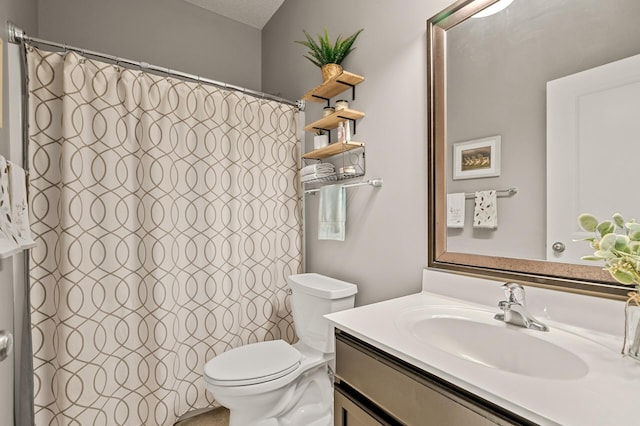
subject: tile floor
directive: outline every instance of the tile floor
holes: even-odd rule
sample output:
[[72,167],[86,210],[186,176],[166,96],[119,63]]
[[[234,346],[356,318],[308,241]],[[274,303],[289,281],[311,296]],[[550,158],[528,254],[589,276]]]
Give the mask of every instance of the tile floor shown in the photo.
[[174,426],[229,426],[229,412],[224,406],[209,410],[203,410],[203,412],[188,417],[175,423]]

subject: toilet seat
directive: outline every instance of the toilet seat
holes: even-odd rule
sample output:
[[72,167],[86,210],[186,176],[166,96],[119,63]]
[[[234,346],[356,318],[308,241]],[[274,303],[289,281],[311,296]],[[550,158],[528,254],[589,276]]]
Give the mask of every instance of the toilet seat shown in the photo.
[[205,381],[210,384],[220,386],[238,386],[258,384],[274,380],[284,376],[296,370],[300,365],[302,356],[300,352],[290,345],[282,340],[275,340],[250,344],[229,350],[209,361],[204,367]]

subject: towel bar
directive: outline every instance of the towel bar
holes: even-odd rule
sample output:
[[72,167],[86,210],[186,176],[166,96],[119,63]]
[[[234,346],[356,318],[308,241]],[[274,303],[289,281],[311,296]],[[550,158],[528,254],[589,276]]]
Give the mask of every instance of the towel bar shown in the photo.
[[[496,195],[499,197],[508,197],[514,195],[518,192],[518,188],[516,187],[513,187],[501,190],[496,190]],[[469,199],[470,198],[474,198],[476,193],[472,192],[470,193],[465,193],[465,198]]]
[[[348,184],[345,184],[342,186],[346,188],[351,187],[366,185],[369,185],[375,187],[382,187],[383,182],[383,178],[373,178],[366,181]],[[308,194],[316,193],[320,191],[320,189],[312,189],[308,190],[303,191],[305,192],[303,193]]]

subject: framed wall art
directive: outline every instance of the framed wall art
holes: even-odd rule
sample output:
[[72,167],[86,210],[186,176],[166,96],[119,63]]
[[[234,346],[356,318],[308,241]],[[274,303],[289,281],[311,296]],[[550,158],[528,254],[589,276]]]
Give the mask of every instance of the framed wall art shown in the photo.
[[453,180],[493,177],[500,176],[500,152],[501,136],[492,136],[485,138],[455,143],[453,145]]

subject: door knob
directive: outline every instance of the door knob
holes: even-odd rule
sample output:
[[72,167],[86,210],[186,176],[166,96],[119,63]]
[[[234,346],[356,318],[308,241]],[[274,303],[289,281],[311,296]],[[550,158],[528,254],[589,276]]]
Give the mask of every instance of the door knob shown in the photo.
[[13,338],[12,334],[4,330],[0,330],[0,362],[7,358],[12,349],[13,343]]
[[560,242],[554,242],[552,246],[552,250],[557,253],[561,253],[564,252],[566,247],[564,243]]

